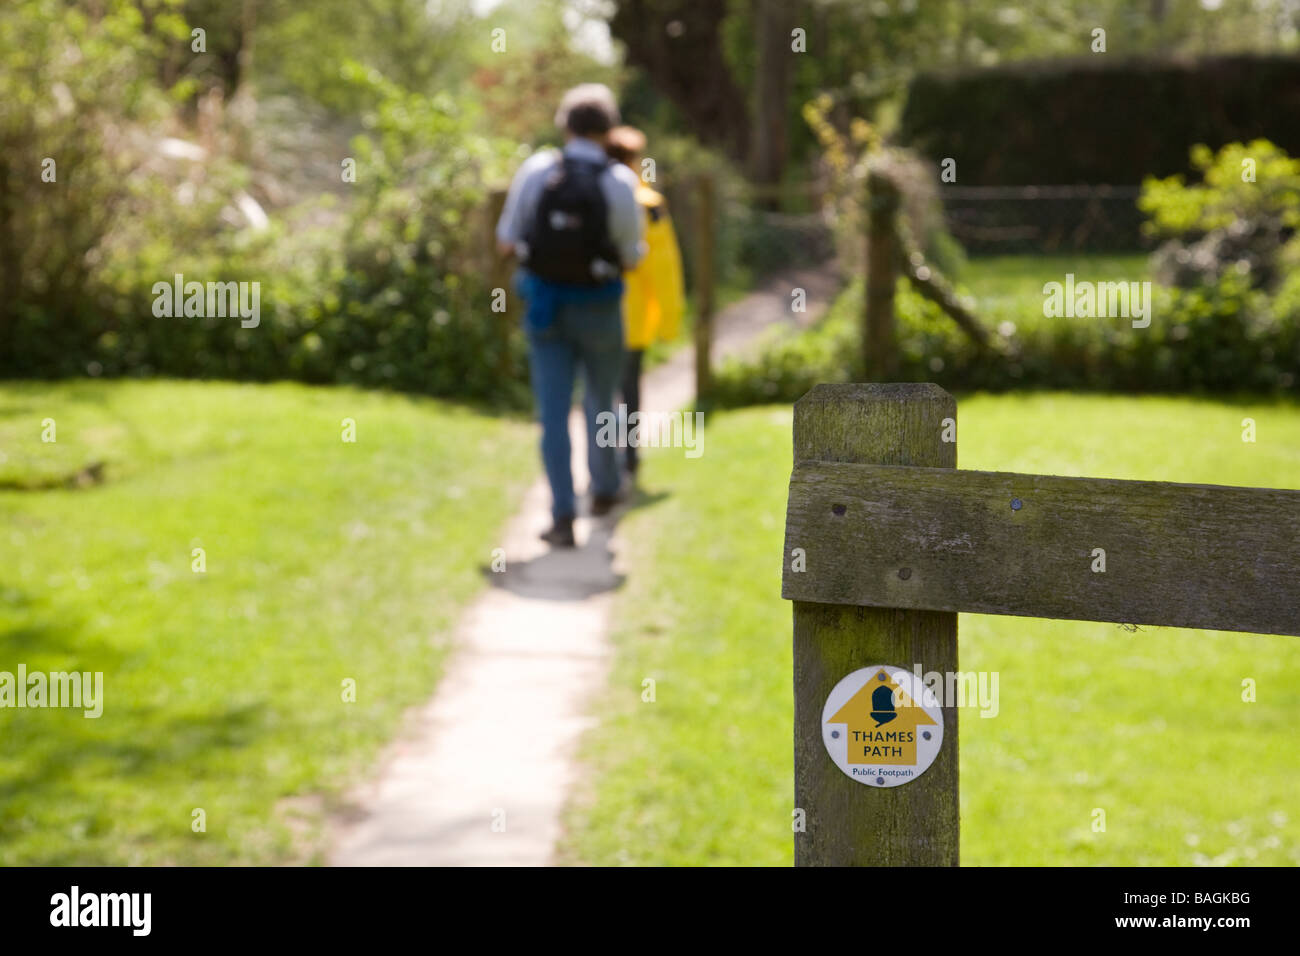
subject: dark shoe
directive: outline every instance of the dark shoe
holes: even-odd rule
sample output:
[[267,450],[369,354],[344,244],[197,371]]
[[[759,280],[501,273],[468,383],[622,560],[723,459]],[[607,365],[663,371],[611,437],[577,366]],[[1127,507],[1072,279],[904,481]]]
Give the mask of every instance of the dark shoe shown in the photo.
[[553,526],[547,531],[539,536],[553,547],[575,547],[575,541],[572,518],[555,519]]
[[617,494],[613,495],[593,495],[590,508],[591,516],[600,517],[609,513],[622,499],[620,495]]

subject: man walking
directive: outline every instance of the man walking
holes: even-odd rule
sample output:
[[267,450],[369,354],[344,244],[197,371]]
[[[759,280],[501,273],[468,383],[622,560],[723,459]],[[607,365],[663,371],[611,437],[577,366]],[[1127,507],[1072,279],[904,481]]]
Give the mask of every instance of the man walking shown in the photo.
[[593,516],[606,514],[618,500],[620,480],[615,447],[597,444],[597,416],[613,411],[613,396],[622,371],[623,328],[621,310],[623,272],[635,266],[643,256],[643,215],[634,196],[639,180],[629,168],[608,159],[605,150],[607,134],[620,120],[613,95],[603,84],[584,84],[566,93],[555,119],[565,135],[564,149],[540,151],[523,163],[512,181],[495,235],[503,254],[515,253],[521,265],[516,284],[526,303],[525,321],[532,385],[542,430],[541,453],[553,496],[552,527],[541,536],[553,546],[574,546],[573,521],[576,513],[568,423],[574,380],[582,372]]

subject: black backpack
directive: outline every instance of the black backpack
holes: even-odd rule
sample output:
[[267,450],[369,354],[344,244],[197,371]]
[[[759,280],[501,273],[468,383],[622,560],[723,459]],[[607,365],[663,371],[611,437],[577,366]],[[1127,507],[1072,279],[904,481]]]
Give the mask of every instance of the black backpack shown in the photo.
[[544,280],[590,286],[599,285],[620,277],[622,272],[620,256],[609,235],[607,203],[600,185],[600,177],[612,161],[600,162],[563,157],[550,174],[539,199],[535,217],[525,237],[528,252],[523,263],[528,270]]

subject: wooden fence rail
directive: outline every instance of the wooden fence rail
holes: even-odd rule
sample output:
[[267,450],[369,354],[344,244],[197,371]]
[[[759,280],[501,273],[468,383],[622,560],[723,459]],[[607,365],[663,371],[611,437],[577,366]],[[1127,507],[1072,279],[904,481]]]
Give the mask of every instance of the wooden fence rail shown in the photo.
[[828,728],[824,708],[835,685],[859,669],[883,665],[953,674],[957,666],[956,611],[1300,635],[1300,491],[956,471],[956,402],[936,385],[819,385],[795,405],[794,462],[788,501],[782,595],[794,602],[795,796],[807,826],[795,835],[797,865],[955,865],[958,860],[957,713],[950,700],[942,706],[942,743],[932,764],[920,768],[910,782],[878,789],[853,779],[829,754],[841,731]]

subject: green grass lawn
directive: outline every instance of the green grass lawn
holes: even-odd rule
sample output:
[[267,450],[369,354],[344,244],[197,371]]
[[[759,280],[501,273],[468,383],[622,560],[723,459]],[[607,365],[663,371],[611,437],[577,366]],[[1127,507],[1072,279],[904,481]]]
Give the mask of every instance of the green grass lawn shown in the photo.
[[1150,278],[1147,254],[1138,252],[1110,254],[1100,253],[1081,253],[1046,255],[1009,255],[972,258],[966,264],[959,278],[961,284],[981,302],[1020,297],[1036,299],[1041,308],[1043,284],[1047,281],[1063,281],[1067,273],[1074,273],[1077,280],[1100,281],[1120,280],[1139,281]]
[[[1000,673],[1000,714],[987,720],[971,708],[961,714],[962,860],[967,865],[1300,864],[1300,817],[1294,794],[1300,775],[1300,643],[1295,638],[1161,628],[1131,631],[1109,624],[961,615],[960,669]],[[693,461],[668,451],[649,454],[642,485],[665,496],[629,513],[619,527],[629,579],[615,606],[617,659],[597,727],[583,745],[590,778],[568,810],[564,860],[598,864],[790,864],[792,860],[791,610],[779,596],[784,504],[791,461],[791,413],[781,406],[718,414],[708,421],[706,455]],[[1292,488],[1300,487],[1300,405],[1040,394],[966,397],[959,402],[959,463],[963,468]],[[1258,443],[1241,442],[1241,419],[1256,418]],[[1256,680],[1258,702],[1241,702],[1242,679]],[[1106,832],[1092,832],[1094,808],[1106,810]],[[654,702],[642,701],[645,679],[654,679]]]
[[[426,699],[435,684],[456,612],[479,586],[498,531],[536,467],[532,428],[441,402],[338,388],[161,382],[0,383],[0,671],[103,671],[105,707],[97,720],[69,710],[0,709],[0,864],[197,864],[301,861],[318,858],[326,815],[395,731],[404,708]],[[70,490],[62,482],[94,462],[104,462],[103,483]],[[57,442],[41,442],[42,421],[54,419]],[[356,421],[356,443],[341,440],[346,417]],[[191,829],[196,807],[206,814],[206,833]],[[206,572],[193,571],[195,548],[205,549]],[[355,703],[343,700],[347,680],[355,681]]]
[[974,314],[988,327],[995,330],[1002,321],[1012,321],[1022,333],[1034,325],[1071,322],[1076,320],[1043,317],[1044,284],[1051,281],[1064,283],[1067,274],[1074,274],[1076,280],[1098,283],[1119,281],[1134,282],[1151,280],[1147,255],[1130,254],[1022,255],[983,257],[970,260],[962,271],[958,284],[960,291],[974,298]]

